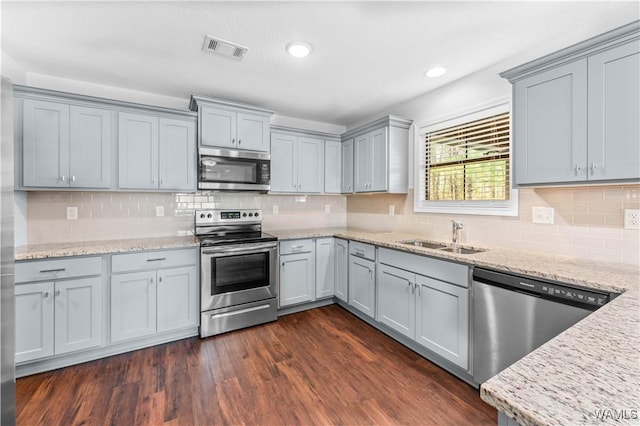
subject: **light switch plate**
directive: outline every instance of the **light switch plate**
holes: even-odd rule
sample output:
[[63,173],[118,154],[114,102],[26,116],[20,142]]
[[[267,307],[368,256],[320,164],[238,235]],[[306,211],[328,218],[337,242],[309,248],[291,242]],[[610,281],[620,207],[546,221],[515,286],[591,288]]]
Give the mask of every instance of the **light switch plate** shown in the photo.
[[278,205],[273,205],[272,209],[272,213],[275,215],[279,214],[279,209]]
[[78,208],[75,206],[71,206],[73,207],[67,207],[67,220],[77,220],[78,218]]
[[388,213],[390,216],[394,216],[395,214],[395,205],[389,205],[389,209]]
[[156,216],[159,217],[163,217],[164,215],[164,206],[156,206]]
[[640,229],[640,209],[624,209],[624,229]]
[[331,205],[327,204],[325,206],[325,213],[330,213],[331,211]]
[[532,222],[539,224],[554,224],[554,209],[551,207],[532,207]]

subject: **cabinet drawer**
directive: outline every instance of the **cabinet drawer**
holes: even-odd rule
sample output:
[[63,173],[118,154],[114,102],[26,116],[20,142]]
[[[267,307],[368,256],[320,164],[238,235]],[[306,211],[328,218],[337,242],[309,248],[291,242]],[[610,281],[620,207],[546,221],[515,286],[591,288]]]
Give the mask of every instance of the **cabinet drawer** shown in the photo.
[[438,259],[406,253],[400,251],[381,248],[379,251],[379,259],[380,263],[402,269],[450,283],[466,288],[469,286],[470,277],[469,272],[469,267],[465,265]]
[[349,246],[349,250],[350,254],[360,257],[372,260],[375,260],[375,246],[368,244],[352,241],[350,241]]
[[314,244],[313,239],[306,239],[302,240],[289,240],[280,242],[280,255],[285,255],[289,254],[310,252],[313,250]]
[[47,280],[49,281],[83,276],[100,275],[102,272],[102,258],[98,256],[94,257],[78,258],[62,258],[53,260],[31,261],[24,261],[16,262],[15,267],[15,283]]
[[172,267],[181,266],[194,265],[198,265],[198,249],[160,251],[154,251],[113,255],[111,269],[112,273],[141,270],[148,270]]

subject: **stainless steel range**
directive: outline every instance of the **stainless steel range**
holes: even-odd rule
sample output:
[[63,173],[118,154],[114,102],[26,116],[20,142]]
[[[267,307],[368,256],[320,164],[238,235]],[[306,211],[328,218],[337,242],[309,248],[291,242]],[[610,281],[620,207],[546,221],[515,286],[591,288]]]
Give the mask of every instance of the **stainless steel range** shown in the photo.
[[216,209],[214,210],[196,210],[195,224],[196,234],[201,244],[201,315],[200,336],[205,337],[271,321],[277,320],[277,238],[262,232],[261,218],[262,212],[256,209]]

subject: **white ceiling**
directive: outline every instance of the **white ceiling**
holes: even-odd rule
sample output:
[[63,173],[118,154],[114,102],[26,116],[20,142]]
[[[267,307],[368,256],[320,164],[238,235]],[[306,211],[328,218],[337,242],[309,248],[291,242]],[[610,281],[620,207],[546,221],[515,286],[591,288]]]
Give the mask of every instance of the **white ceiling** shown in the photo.
[[[195,94],[218,97],[273,108],[283,115],[342,125],[347,125],[389,107],[481,70],[500,64],[511,67],[640,18],[640,4],[636,2],[453,2],[211,2],[60,2],[2,1],[2,49],[28,72],[90,82],[182,98]],[[245,59],[239,62],[202,51],[203,40],[207,34],[250,47]],[[313,53],[305,59],[295,59],[285,54],[284,45],[293,40],[305,40],[313,46]],[[423,73],[438,63],[450,69],[444,77],[428,80]]]

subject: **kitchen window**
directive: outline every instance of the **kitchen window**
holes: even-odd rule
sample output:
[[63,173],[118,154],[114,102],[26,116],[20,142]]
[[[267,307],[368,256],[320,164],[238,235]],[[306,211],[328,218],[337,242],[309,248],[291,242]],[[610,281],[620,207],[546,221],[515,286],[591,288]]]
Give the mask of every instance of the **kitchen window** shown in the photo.
[[503,101],[433,123],[427,123],[416,126],[416,148],[415,211],[420,212],[517,216],[517,191],[511,188],[510,110],[508,101]]

